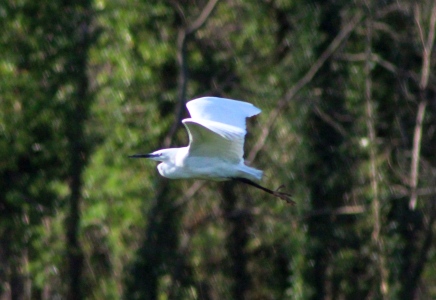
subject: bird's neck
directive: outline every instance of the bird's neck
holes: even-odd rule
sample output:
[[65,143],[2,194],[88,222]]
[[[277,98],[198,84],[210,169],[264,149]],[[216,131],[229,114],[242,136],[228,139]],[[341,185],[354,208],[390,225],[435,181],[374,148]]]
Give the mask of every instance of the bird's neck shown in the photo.
[[185,159],[188,154],[188,147],[182,147],[180,148],[172,148],[168,149],[168,159],[160,163],[157,167],[160,174],[165,177],[170,178],[184,178],[183,170]]
[[161,160],[162,164],[173,165],[179,165],[183,164],[183,159],[187,156],[188,152],[188,147],[182,147],[178,148],[171,148],[165,149],[165,152],[163,156],[165,158]]

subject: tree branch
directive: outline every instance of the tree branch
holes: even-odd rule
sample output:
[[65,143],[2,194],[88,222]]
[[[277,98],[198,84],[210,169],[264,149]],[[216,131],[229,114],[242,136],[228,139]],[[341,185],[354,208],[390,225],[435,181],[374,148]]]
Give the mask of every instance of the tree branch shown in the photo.
[[430,71],[430,66],[432,47],[434,43],[435,36],[436,16],[436,5],[434,2],[433,5],[430,20],[430,25],[428,35],[426,39],[424,37],[422,26],[421,27],[420,9],[417,4],[415,7],[415,19],[423,46],[423,55],[421,75],[421,79],[419,83],[420,93],[420,101],[418,107],[414,132],[412,154],[410,177],[411,192],[409,204],[409,209],[415,209],[417,201],[417,191],[419,172],[419,164],[422,139],[423,122],[427,105],[426,92],[428,84],[428,80]]
[[321,109],[319,105],[314,105],[314,111],[324,122],[328,124],[343,136],[347,138],[348,134],[346,130],[341,124],[337,122],[328,114],[321,110]]
[[[372,62],[376,63],[388,71],[394,74],[406,77],[408,79],[410,79],[415,82],[419,85],[421,80],[421,75],[414,72],[410,70],[405,70],[400,68],[389,61],[374,53],[372,53],[371,58]],[[340,55],[339,59],[355,62],[365,61],[366,59],[365,53],[356,53],[354,54],[346,53]],[[427,89],[431,89],[431,90],[436,92],[436,87],[434,83],[436,77],[431,74],[429,74],[427,85]]]
[[359,205],[357,206],[346,206],[335,208],[328,208],[315,210],[311,211],[305,215],[302,219],[308,219],[312,217],[319,216],[327,215],[330,216],[351,215],[356,215],[361,214],[366,212],[366,208],[363,206]]
[[[179,29],[177,39],[177,62],[179,70],[178,79],[178,91],[177,93],[178,101],[176,105],[175,112],[176,117],[168,133],[164,139],[163,146],[168,148],[172,143],[173,138],[180,124],[183,117],[184,108],[186,100],[186,93],[188,77],[189,76],[188,72],[186,52],[186,46],[188,38],[203,26],[217,4],[218,0],[210,0],[203,9],[198,18],[189,25],[187,27]],[[179,14],[185,16],[178,5],[175,5]]]
[[[422,246],[419,250],[419,254],[417,256],[418,260],[412,270],[410,280],[412,282],[411,286],[417,287],[420,279],[425,267],[426,267],[426,263],[429,259],[429,252],[432,247],[434,239],[434,232],[433,228],[436,220],[436,215],[435,211],[436,205],[436,198],[432,196],[430,207],[430,214],[426,228],[426,231],[424,236],[424,240]],[[417,293],[415,288],[412,293],[414,295]]]
[[[365,75],[365,91],[364,95],[365,99],[365,104],[366,122],[369,139],[370,175],[370,180],[372,195],[372,199],[371,204],[373,221],[372,242],[375,252],[374,259],[379,272],[380,280],[379,287],[378,287],[383,299],[388,299],[389,290],[388,277],[388,268],[386,268],[385,251],[383,239],[380,237],[382,224],[381,211],[381,205],[379,197],[378,171],[377,168],[377,151],[376,120],[372,96],[372,79],[371,75],[373,20],[370,12],[365,23],[366,32],[365,55],[364,73]],[[371,11],[371,3],[366,1],[365,5],[369,12]]]
[[193,33],[203,26],[208,18],[211,14],[213,10],[216,6],[218,0],[210,0],[206,5],[203,10],[199,16],[186,30],[186,34],[189,35]]
[[427,104],[427,102],[422,96],[419,104],[414,132],[413,141],[412,157],[410,178],[411,192],[409,206],[410,209],[415,209],[418,195],[417,194],[418,177],[419,169],[420,152],[421,146],[423,121]]
[[362,13],[358,12],[351,20],[338,34],[306,73],[285,95],[277,104],[277,106],[270,113],[268,117],[268,122],[262,131],[260,136],[247,157],[247,161],[253,161],[257,155],[259,151],[263,148],[267,138],[278,116],[300,90],[309,83],[324,64],[333,54],[341,44],[362,20]]

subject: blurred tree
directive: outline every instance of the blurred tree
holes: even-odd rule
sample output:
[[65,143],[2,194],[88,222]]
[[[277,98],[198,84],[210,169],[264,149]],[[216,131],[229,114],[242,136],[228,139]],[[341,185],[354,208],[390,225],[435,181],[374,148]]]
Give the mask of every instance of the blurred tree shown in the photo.
[[[27,1],[20,3],[7,2],[2,5],[2,20],[5,30],[2,41],[5,52],[2,61],[2,77],[6,79],[2,84],[2,113],[3,151],[4,157],[10,157],[8,164],[2,166],[2,192],[3,198],[1,208],[3,217],[2,236],[6,279],[4,283],[9,283],[10,295],[15,299],[29,299],[31,291],[36,295],[40,292],[49,293],[44,286],[34,286],[29,275],[29,260],[34,261],[42,258],[44,254],[35,250],[44,251],[37,239],[42,239],[38,229],[45,217],[52,214],[59,206],[61,197],[65,195],[62,191],[61,184],[68,181],[70,188],[70,210],[67,225],[67,242],[65,246],[69,257],[69,299],[81,299],[81,249],[77,239],[80,220],[80,202],[82,186],[81,179],[91,143],[84,133],[91,97],[88,87],[87,68],[87,53],[92,41],[92,36],[90,3],[78,3],[74,5],[64,5],[60,3],[43,2],[35,3]],[[61,291],[62,287],[49,287],[48,290]]]
[[68,19],[63,30],[65,35],[69,37],[70,44],[66,50],[64,72],[65,80],[61,89],[70,91],[66,92],[65,97],[68,102],[67,111],[64,118],[66,125],[65,135],[67,142],[67,162],[68,182],[70,191],[66,224],[66,242],[68,261],[68,278],[69,282],[67,299],[84,299],[83,278],[83,251],[80,241],[81,205],[83,197],[83,175],[85,167],[89,158],[92,144],[90,136],[86,131],[86,123],[89,116],[90,107],[93,99],[88,76],[90,49],[95,41],[96,36],[93,24],[93,13],[91,2],[86,0],[60,8],[61,14]]
[[[43,254],[34,250],[40,236],[38,229],[44,217],[52,214],[59,205],[60,198],[55,185],[66,178],[65,159],[66,142],[63,133],[64,126],[62,102],[55,97],[59,83],[56,73],[55,67],[59,63],[57,53],[63,42],[58,33],[49,34],[44,30],[44,26],[54,29],[49,22],[41,22],[56,10],[56,5],[45,3],[38,7],[29,3],[18,3],[7,1],[1,4],[1,21],[3,30],[1,44],[2,51],[1,68],[1,129],[0,149],[3,160],[1,167],[0,233],[1,247],[1,294],[16,299],[29,299],[31,290],[43,288],[36,285],[28,274],[31,261],[41,259]],[[51,98],[55,101],[46,101]]]
[[[428,299],[436,297],[435,246],[435,114],[434,41],[436,17],[435,1],[326,1],[240,0],[138,1],[122,2],[114,0],[82,1],[74,3],[7,1],[0,3],[0,50],[0,155],[0,298],[28,299],[75,298],[106,299],[263,299],[314,299],[369,298]],[[188,143],[179,121],[186,115],[185,101],[206,94],[250,101],[264,111],[256,118],[250,119],[246,147],[247,162],[265,171],[264,184],[275,188],[283,184],[293,192],[296,208],[237,184],[162,180],[152,163],[127,160],[129,154]]]

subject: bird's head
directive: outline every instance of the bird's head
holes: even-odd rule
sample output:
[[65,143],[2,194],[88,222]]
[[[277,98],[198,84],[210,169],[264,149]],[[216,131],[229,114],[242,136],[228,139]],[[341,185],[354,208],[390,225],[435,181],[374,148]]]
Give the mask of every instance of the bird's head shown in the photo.
[[171,149],[166,149],[158,150],[154,152],[146,154],[137,154],[129,156],[131,158],[147,158],[151,159],[155,161],[165,162],[172,161],[175,156],[177,152],[175,148],[169,148]]

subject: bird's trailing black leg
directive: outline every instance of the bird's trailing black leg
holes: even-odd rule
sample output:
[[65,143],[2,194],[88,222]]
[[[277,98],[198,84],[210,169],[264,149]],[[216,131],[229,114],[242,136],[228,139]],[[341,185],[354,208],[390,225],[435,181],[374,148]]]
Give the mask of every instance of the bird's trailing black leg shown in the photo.
[[264,191],[281,199],[286,201],[286,202],[291,204],[293,205],[296,203],[291,199],[291,195],[287,193],[281,192],[278,191],[283,187],[283,185],[278,188],[278,189],[274,191],[260,185],[248,179],[239,177],[234,177],[233,180],[241,182],[255,187]]

